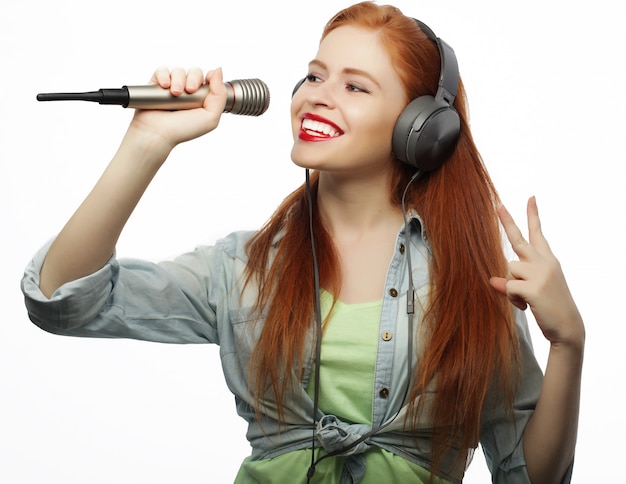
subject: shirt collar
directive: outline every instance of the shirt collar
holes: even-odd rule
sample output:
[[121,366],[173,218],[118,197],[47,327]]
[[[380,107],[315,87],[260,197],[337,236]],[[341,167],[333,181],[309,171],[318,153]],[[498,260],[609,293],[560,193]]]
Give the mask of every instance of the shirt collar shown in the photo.
[[[421,217],[417,211],[413,208],[409,208],[407,211],[407,219],[409,226],[414,228],[416,232],[421,238],[426,246],[429,252],[433,253],[432,252],[428,239],[427,232],[425,225]],[[404,232],[404,226],[401,231]]]

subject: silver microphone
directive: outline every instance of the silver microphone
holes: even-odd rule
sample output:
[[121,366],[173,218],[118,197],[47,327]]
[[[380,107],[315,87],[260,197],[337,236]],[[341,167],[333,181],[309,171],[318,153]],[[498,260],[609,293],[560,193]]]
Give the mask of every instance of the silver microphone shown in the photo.
[[[178,96],[173,96],[168,89],[164,89],[156,85],[124,86],[120,89],[100,89],[96,91],[76,93],[41,93],[37,95],[37,101],[60,101],[75,100],[95,102],[110,105],[120,105],[126,108],[166,110],[181,110],[201,107],[205,98],[209,92],[209,86],[205,84],[195,92],[191,94],[185,92]],[[259,79],[242,79],[225,82],[227,90],[227,99],[224,112],[243,115],[258,116],[264,113],[269,107],[270,95],[267,85]]]

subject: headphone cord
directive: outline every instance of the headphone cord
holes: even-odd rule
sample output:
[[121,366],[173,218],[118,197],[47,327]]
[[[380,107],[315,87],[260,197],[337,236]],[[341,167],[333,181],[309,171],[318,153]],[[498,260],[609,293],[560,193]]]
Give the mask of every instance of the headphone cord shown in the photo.
[[409,224],[405,203],[408,190],[411,184],[421,176],[423,172],[418,169],[407,184],[403,193],[401,202],[402,206],[402,211],[405,229],[405,235],[407,242],[407,262],[409,270],[409,287],[407,293],[407,314],[414,314],[415,294],[411,258]]
[[315,345],[315,358],[314,395],[313,428],[311,448],[311,465],[307,473],[307,484],[314,474],[316,465],[315,454],[316,432],[319,401],[320,366],[321,348],[322,329],[321,312],[320,295],[319,268],[315,244],[313,217],[313,206],[310,182],[310,171],[306,168],[306,192],[308,205],[310,237],[312,253],[314,273],[316,326]]
[[318,463],[327,458],[341,454],[355,447],[372,436],[382,431],[392,423],[399,415],[408,397],[410,386],[412,367],[413,341],[414,336],[413,321],[415,295],[412,266],[409,246],[410,242],[409,223],[405,206],[405,200],[408,189],[413,182],[421,176],[422,172],[418,170],[408,182],[402,196],[402,209],[405,231],[405,236],[407,240],[407,262],[409,270],[409,288],[407,292],[408,335],[407,340],[407,378],[403,398],[395,415],[386,423],[368,432],[352,443],[342,448],[330,452],[315,460],[315,450],[317,427],[317,415],[319,406],[320,366],[322,330],[319,275],[319,268],[315,246],[313,219],[313,211],[309,169],[306,169],[306,191],[309,215],[309,224],[314,270],[316,325],[315,357],[314,399],[313,430],[311,448],[311,464],[307,472],[307,484],[310,483]]

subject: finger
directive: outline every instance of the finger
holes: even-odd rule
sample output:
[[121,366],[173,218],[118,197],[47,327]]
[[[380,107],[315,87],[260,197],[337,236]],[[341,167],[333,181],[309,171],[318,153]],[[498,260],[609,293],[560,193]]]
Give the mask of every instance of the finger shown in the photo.
[[532,274],[532,266],[528,262],[522,261],[510,261],[508,266],[510,278],[508,279],[527,280]]
[[185,88],[186,93],[192,93],[196,91],[200,88],[204,81],[204,76],[202,70],[199,68],[190,68],[187,74]]
[[504,205],[500,205],[497,210],[498,215],[508,239],[513,249],[518,256],[521,256],[520,252],[523,252],[524,250],[529,244],[516,224],[513,218]]
[[527,306],[526,302],[524,300],[517,296],[510,294],[508,290],[508,283],[507,279],[500,277],[493,277],[490,279],[490,283],[495,290],[501,294],[507,297],[511,303],[520,309],[525,310]]
[[221,113],[224,111],[227,96],[226,87],[223,81],[223,73],[221,67],[207,73],[207,82],[210,86],[209,93],[204,103],[204,108],[213,111]]
[[517,279],[512,279],[507,281],[506,286],[506,292],[507,296],[513,305],[524,311],[528,306],[523,292],[525,286],[525,282]]
[[225,91],[225,86],[223,80],[223,72],[221,67],[215,69],[208,72],[207,75],[206,81],[211,87],[210,91],[216,93],[220,93],[221,91]]
[[170,91],[172,95],[176,96],[180,95],[184,92],[186,83],[186,79],[187,75],[185,70],[179,67],[172,69],[171,74],[171,82]]
[[536,199],[533,195],[528,201],[527,208],[527,213],[529,233],[529,240],[531,244],[550,253],[551,253],[549,245],[542,232],[541,225]]
[[171,86],[171,81],[170,72],[168,68],[164,66],[161,66],[156,69],[151,78],[150,83],[159,85],[163,88],[167,89]]
[[507,282],[506,278],[500,277],[491,277],[490,279],[490,283],[495,290],[500,293],[504,295],[506,295],[506,282]]

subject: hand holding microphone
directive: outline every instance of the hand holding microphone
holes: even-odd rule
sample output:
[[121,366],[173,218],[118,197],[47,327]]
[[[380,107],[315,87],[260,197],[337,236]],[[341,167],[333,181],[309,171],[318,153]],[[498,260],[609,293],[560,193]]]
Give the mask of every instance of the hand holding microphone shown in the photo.
[[222,112],[252,116],[258,116],[264,113],[269,105],[269,90],[264,82],[258,79],[247,79],[224,82],[221,69],[208,72],[205,77],[200,69],[194,68],[189,70],[160,68],[153,73],[150,85],[138,86],[125,86],[120,89],[101,89],[97,91],[73,93],[42,93],[37,95],[38,101],[69,101],[74,100],[116,105],[137,109],[131,127],[134,134],[140,132],[158,134],[158,139],[166,142],[170,148],[177,144],[203,135],[217,128]]

